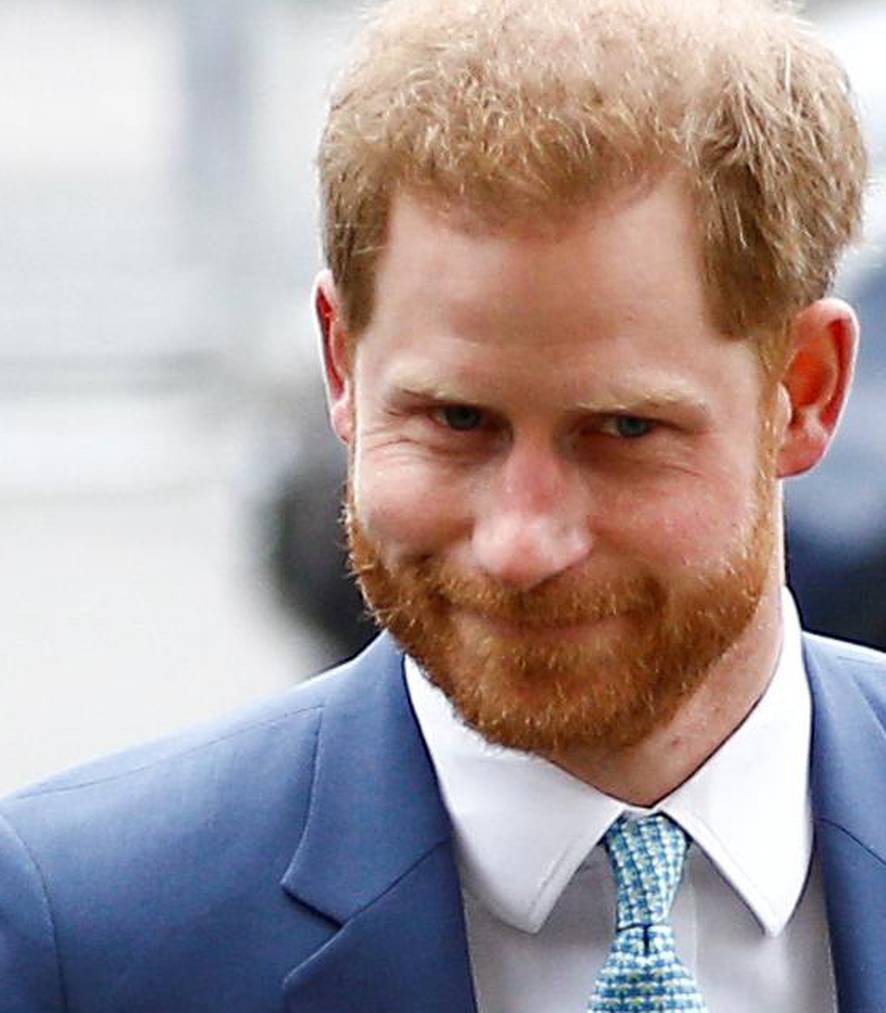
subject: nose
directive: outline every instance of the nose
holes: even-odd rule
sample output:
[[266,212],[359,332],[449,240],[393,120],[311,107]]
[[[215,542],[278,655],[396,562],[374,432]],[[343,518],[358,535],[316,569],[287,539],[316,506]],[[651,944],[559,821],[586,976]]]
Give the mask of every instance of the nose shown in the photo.
[[574,465],[549,448],[541,446],[512,446],[495,481],[487,488],[482,508],[475,517],[472,540],[473,560],[482,570],[502,584],[518,590],[528,590],[582,562],[591,550],[592,540],[588,518],[587,490]]

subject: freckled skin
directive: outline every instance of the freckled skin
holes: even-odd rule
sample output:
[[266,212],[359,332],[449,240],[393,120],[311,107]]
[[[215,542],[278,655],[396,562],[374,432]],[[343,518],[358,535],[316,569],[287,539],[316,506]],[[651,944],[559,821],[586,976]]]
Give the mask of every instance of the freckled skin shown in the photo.
[[[349,337],[336,313],[326,335],[333,425],[349,445],[352,530],[362,548],[371,598],[371,571],[387,571],[379,597],[402,590],[417,572],[425,576],[408,591],[418,615],[406,615],[403,637],[455,700],[473,698],[493,659],[477,714],[465,715],[492,739],[543,752],[574,773],[620,796],[647,802],[678,784],[742,721],[771,674],[779,646],[780,502],[777,475],[792,406],[783,389],[766,389],[751,343],[719,334],[707,313],[690,207],[676,180],[666,180],[646,192],[586,207],[558,228],[487,233],[401,195],[394,205],[386,251],[380,260],[373,320],[358,340],[351,368],[344,350]],[[642,585],[673,598],[671,611],[643,621],[578,622],[566,630],[525,628],[502,617],[531,614],[533,604],[556,626],[556,604],[602,589],[633,594]],[[664,616],[716,656],[680,690],[681,671],[633,677],[652,663],[637,659],[637,641],[664,645],[673,666],[692,656],[691,643],[656,640]],[[734,614],[726,643],[715,646],[717,612],[692,626],[710,588]],[[454,602],[485,602],[487,619],[473,605],[436,612],[446,580]],[[572,707],[586,723],[556,724]],[[595,707],[611,697],[609,727]],[[439,586],[423,605],[429,572]],[[517,727],[534,723],[539,726],[524,739]],[[498,711],[514,715],[513,727],[497,719]],[[764,440],[764,414],[770,418],[770,436]]]

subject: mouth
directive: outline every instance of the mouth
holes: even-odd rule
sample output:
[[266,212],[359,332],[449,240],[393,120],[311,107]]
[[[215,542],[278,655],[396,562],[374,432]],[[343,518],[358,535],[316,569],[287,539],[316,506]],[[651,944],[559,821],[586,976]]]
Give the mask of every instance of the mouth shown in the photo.
[[547,622],[539,622],[535,620],[517,621],[475,611],[469,611],[465,613],[470,624],[481,627],[486,634],[490,633],[501,639],[527,642],[572,643],[595,639],[611,631],[624,622],[627,617],[624,613],[599,617],[591,617],[575,622],[559,623],[555,621]]

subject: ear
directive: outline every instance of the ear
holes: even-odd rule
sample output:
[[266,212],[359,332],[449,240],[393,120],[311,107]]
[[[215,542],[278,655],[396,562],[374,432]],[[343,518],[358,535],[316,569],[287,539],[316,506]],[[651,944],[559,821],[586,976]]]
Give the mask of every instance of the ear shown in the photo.
[[340,306],[340,301],[331,272],[325,269],[317,277],[314,290],[314,305],[321,336],[323,362],[330,422],[334,432],[348,446],[353,439],[354,415],[352,364],[349,352],[350,345]]
[[789,360],[780,383],[790,403],[790,417],[784,430],[778,457],[778,475],[782,477],[800,474],[812,468],[825,454],[835,433],[851,384],[859,336],[858,321],[851,307],[840,299],[826,298],[811,304],[796,316],[791,327]]

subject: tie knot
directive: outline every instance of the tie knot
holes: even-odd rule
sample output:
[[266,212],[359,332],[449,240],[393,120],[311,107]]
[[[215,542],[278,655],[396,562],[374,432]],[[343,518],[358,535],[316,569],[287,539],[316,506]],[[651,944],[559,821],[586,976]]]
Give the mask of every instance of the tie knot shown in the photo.
[[631,927],[647,927],[667,921],[682,870],[689,839],[680,827],[662,813],[640,819],[631,819],[623,815],[610,828],[603,841],[612,866],[617,892],[617,931]]

